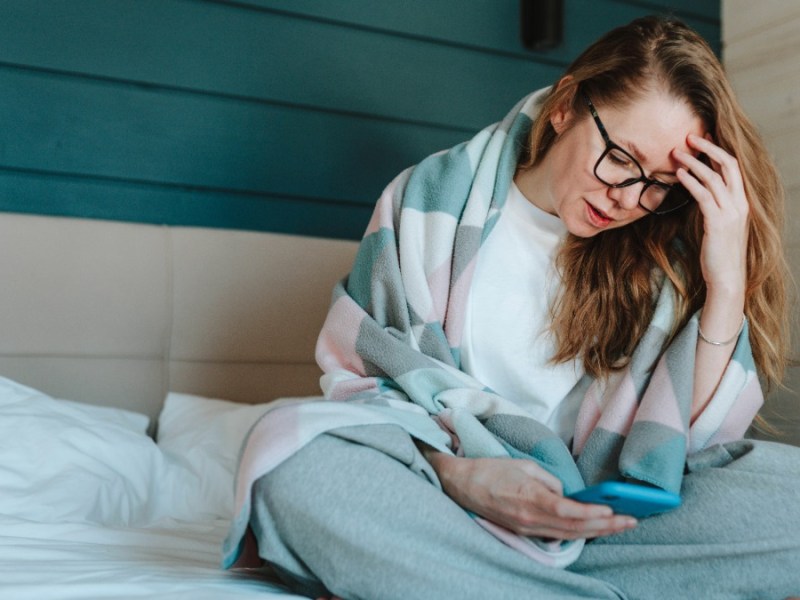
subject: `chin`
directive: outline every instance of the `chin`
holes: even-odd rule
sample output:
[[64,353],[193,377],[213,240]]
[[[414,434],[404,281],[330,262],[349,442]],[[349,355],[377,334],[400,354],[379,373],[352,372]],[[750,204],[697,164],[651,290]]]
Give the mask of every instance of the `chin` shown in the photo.
[[582,222],[574,223],[568,221],[564,223],[569,233],[580,238],[591,238],[606,230],[597,228]]

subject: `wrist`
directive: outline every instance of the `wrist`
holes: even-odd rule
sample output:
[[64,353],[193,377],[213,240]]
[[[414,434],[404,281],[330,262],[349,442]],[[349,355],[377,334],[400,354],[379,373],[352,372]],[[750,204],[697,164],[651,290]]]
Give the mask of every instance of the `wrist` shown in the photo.
[[702,322],[711,325],[710,321],[716,322],[726,330],[730,330],[730,324],[738,326],[745,307],[745,291],[743,285],[725,284],[719,284],[712,287],[707,285],[706,295],[702,313]]
[[445,493],[458,503],[466,491],[464,489],[465,482],[469,482],[469,476],[464,476],[465,471],[469,466],[470,461],[465,459],[433,450],[426,458],[436,473],[442,488]]
[[713,346],[727,346],[737,341],[747,322],[746,316],[743,313],[738,330],[729,339],[717,340],[712,339],[705,334],[700,324],[698,324],[698,335],[699,339]]
[[415,440],[415,444],[420,452],[428,463],[429,463],[437,474],[441,477],[440,470],[447,469],[445,465],[452,456],[443,453],[437,450],[420,440]]
[[744,298],[745,285],[745,281],[715,281],[713,282],[706,282],[706,293],[707,299],[713,297],[728,301]]
[[432,448],[422,454],[431,465],[442,482],[452,477],[454,470],[458,468],[458,458],[454,456],[437,451]]

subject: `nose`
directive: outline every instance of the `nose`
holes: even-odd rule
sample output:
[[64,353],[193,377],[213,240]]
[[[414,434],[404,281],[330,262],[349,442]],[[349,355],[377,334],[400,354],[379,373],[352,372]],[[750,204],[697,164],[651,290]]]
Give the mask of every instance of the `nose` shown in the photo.
[[638,207],[639,198],[642,191],[643,182],[639,182],[629,186],[616,188],[610,187],[608,189],[608,196],[618,204],[622,208],[626,210],[632,210]]

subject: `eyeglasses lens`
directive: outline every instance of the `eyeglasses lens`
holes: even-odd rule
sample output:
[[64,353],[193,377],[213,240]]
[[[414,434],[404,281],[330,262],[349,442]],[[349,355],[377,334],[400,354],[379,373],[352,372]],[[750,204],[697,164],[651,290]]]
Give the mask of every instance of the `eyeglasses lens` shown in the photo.
[[640,203],[649,210],[657,214],[664,214],[682,207],[688,203],[691,199],[689,194],[683,186],[679,184],[675,184],[667,188],[663,188],[656,185],[651,185],[644,192],[640,198]]
[[618,185],[637,180],[643,176],[641,169],[637,163],[628,155],[615,148],[609,148],[598,165],[595,173],[600,180],[611,185]]
[[[605,184],[615,186],[631,185],[643,178],[644,174],[638,164],[632,157],[616,148],[610,147],[596,166],[595,175]],[[650,183],[643,189],[640,199],[640,204],[650,211],[659,214],[666,213],[681,207],[690,201],[688,193],[680,184],[671,185]]]

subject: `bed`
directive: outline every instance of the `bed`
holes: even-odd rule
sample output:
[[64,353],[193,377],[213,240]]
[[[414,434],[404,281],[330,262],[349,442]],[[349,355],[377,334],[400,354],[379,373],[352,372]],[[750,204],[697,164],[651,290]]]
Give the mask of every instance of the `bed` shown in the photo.
[[294,598],[270,574],[254,571],[230,572],[220,569],[221,547],[231,513],[234,473],[242,439],[270,403],[280,398],[302,398],[318,394],[319,371],[314,359],[314,347],[335,281],[347,273],[357,248],[356,242],[243,231],[147,225],[0,213],[0,456],[0,597],[12,599],[151,599]]
[[334,282],[346,273],[357,248],[354,242],[239,231],[169,227],[0,213],[0,332],[0,546],[0,596],[13,599],[228,598],[296,598],[265,572],[227,572],[220,569],[221,549],[231,511],[234,473],[241,442],[253,423],[273,400],[318,394],[318,372],[313,355],[315,337],[323,321]]

